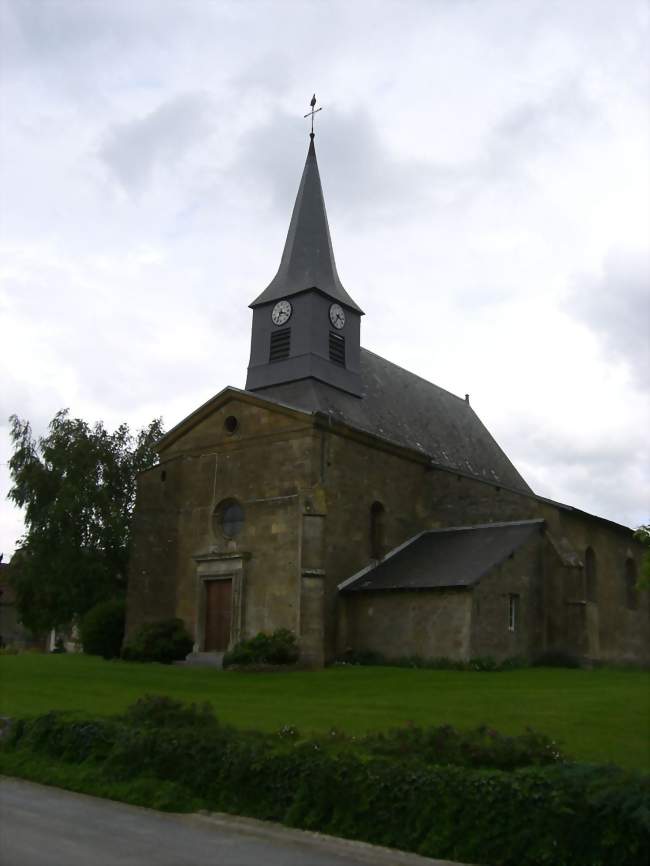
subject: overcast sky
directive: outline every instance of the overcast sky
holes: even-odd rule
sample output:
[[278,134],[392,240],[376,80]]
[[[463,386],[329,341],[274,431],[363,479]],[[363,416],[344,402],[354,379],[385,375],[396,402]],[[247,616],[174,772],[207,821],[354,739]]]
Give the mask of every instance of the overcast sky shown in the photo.
[[470,392],[473,407],[536,492],[628,525],[648,522],[649,338],[648,3],[631,0],[381,0],[234,2],[219,0],[0,0],[0,335],[0,549],[8,559],[22,530],[21,514],[7,502],[9,445],[7,417],[16,412],[41,435],[57,409],[113,427],[124,420],[137,427],[162,414],[167,429],[227,384],[243,388],[250,344],[251,303],[276,273],[308,145],[308,122],[302,119],[314,90],[324,108],[317,118],[317,150],[339,274],[348,292],[363,309],[362,342],[369,349],[459,395]]

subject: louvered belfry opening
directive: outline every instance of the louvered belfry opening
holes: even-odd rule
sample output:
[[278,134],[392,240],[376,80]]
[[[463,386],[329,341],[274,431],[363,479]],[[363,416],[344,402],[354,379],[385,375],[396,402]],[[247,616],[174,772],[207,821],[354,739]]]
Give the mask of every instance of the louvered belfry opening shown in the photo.
[[332,362],[344,367],[345,365],[345,339],[343,336],[330,332],[329,335],[329,357]]
[[269,360],[270,362],[288,359],[290,354],[291,332],[291,328],[286,328],[281,330],[276,331],[271,334],[270,347],[270,353]]

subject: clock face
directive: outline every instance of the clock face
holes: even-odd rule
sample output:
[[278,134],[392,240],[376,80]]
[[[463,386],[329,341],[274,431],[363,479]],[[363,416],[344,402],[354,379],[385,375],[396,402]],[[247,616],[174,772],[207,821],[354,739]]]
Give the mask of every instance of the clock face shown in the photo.
[[292,307],[290,302],[286,300],[281,300],[273,306],[272,315],[272,320],[275,325],[279,326],[285,324],[290,318],[292,311]]
[[329,317],[332,324],[336,329],[342,329],[345,324],[345,315],[344,311],[340,305],[335,303],[330,306],[329,313]]

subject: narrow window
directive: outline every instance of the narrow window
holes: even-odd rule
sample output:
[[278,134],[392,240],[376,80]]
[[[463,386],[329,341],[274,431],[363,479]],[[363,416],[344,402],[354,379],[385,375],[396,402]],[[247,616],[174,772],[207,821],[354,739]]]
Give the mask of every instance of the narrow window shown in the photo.
[[634,559],[627,557],[625,564],[625,580],[626,602],[626,607],[630,610],[638,610],[637,577],[637,567]]
[[330,332],[329,335],[329,355],[332,362],[345,367],[345,339],[343,336]]
[[592,547],[588,547],[585,552],[585,584],[586,600],[590,602],[597,602],[597,578],[596,557]]
[[508,597],[508,629],[510,632],[514,632],[518,630],[519,620],[519,596],[515,594],[510,594]]
[[375,501],[372,505],[370,511],[370,553],[371,559],[379,560],[383,557],[385,546],[384,538],[385,522],[385,508],[381,502]]
[[284,328],[284,329],[272,332],[270,340],[270,353],[269,358],[270,362],[283,360],[288,358],[290,354],[291,336],[291,328]]

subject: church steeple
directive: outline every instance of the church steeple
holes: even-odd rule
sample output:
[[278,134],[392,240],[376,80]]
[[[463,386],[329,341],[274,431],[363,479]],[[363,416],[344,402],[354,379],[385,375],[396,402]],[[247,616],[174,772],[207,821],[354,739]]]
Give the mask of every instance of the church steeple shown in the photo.
[[311,140],[278,272],[267,288],[250,304],[251,308],[310,289],[316,289],[359,313],[364,313],[344,289],[337,272],[314,144],[314,134],[310,133]]
[[[251,353],[246,386],[247,390],[258,390],[281,383],[313,378],[357,396],[361,396],[360,359],[360,318],[364,313],[343,287],[337,272],[316,156],[313,131],[279,269],[270,284],[250,305],[253,310]],[[312,120],[316,98],[312,100]]]

